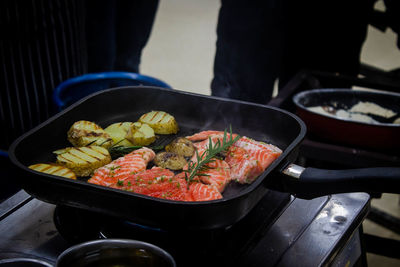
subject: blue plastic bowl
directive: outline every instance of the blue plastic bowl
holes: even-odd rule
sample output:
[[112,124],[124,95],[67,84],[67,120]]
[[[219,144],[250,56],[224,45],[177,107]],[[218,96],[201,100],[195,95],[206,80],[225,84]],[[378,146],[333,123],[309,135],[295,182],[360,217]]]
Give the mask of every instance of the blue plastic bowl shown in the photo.
[[98,91],[115,87],[128,86],[137,86],[141,85],[148,86],[153,86],[165,88],[171,88],[168,84],[158,79],[149,76],[128,72],[104,72],[98,73],[87,74],[69,79],[63,82],[58,86],[55,89],[53,93],[53,100],[56,107],[59,111],[67,107],[83,97]]

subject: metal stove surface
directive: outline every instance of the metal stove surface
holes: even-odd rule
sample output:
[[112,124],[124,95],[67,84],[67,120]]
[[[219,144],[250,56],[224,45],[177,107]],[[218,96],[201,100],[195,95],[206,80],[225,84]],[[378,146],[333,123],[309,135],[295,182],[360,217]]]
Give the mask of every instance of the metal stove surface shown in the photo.
[[[57,220],[52,220],[56,206],[29,197],[24,191],[20,191],[10,199],[0,204],[0,259],[22,257],[36,258],[54,263],[58,255],[75,242],[105,237],[122,237],[141,240],[154,243],[171,253],[176,259],[178,266],[215,266],[219,265],[246,266],[308,266],[335,265],[345,262],[352,266],[360,257],[361,251],[358,230],[369,209],[369,195],[364,193],[341,194],[323,197],[311,200],[303,200],[284,194],[271,191],[249,215],[236,225],[226,229],[193,233],[171,233],[162,231],[158,233],[135,230],[111,218],[102,218],[103,224],[94,233],[87,233],[84,225],[74,224],[69,227],[56,227]],[[77,229],[74,236],[65,233],[75,227],[80,227],[81,232]],[[197,237],[198,244],[187,241]],[[60,217],[70,214],[65,209]],[[70,218],[77,221],[79,215]]]

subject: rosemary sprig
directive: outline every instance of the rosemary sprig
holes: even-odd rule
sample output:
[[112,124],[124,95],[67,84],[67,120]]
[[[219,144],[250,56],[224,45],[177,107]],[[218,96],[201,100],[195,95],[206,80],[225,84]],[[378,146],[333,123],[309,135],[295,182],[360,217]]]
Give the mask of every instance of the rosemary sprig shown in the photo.
[[[110,154],[113,159],[116,158],[123,156],[135,150],[142,148],[144,146],[127,146],[117,145],[115,144],[108,149]],[[163,149],[165,147],[163,146],[155,146],[151,147],[148,147],[155,151],[159,151]]]
[[[108,148],[111,158],[115,159],[116,158],[123,156],[133,151],[141,148],[145,146],[129,146],[117,145],[126,139],[121,139],[116,143],[112,145],[112,146]],[[163,147],[165,146],[155,146],[153,147],[148,147],[155,151],[159,151],[165,148]],[[99,139],[96,139],[85,146],[89,146],[96,142]],[[101,146],[106,142],[107,142],[112,139],[107,139],[107,140],[100,144],[99,146]]]
[[[104,139],[106,140],[104,141],[97,146],[101,146],[106,143],[111,141],[113,139],[109,138],[108,139]],[[89,143],[85,145],[87,147],[92,145],[96,143],[99,139],[96,139],[94,140]]]
[[86,147],[90,146],[96,142],[98,141],[96,140],[98,139],[94,140],[89,143],[85,145]]
[[224,130],[223,138],[221,143],[219,139],[214,144],[209,136],[209,143],[207,149],[200,155],[196,149],[196,161],[198,162],[189,161],[187,170],[185,170],[185,178],[189,187],[190,184],[196,176],[208,176],[207,174],[201,173],[210,168],[207,165],[207,164],[215,161],[215,157],[222,152],[226,151],[226,150],[241,137],[238,134],[234,139],[232,136],[232,129],[230,126],[230,136],[228,141],[227,134],[227,129]]

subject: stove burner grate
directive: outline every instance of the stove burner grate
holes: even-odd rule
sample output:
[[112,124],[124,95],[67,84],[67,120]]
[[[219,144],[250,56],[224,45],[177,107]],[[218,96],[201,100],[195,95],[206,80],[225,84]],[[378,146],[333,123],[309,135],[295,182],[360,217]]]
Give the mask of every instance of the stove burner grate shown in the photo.
[[[88,211],[66,206],[57,206],[54,215],[54,222],[57,229],[63,238],[73,244],[95,239],[108,238],[121,238],[138,240],[148,242],[158,246],[166,250],[177,260],[178,266],[201,266],[207,261],[208,267],[211,259],[216,263],[233,264],[250,249],[254,246],[276,219],[290,201],[290,195],[273,191],[269,191],[264,198],[246,217],[236,224],[227,228],[210,230],[190,230],[179,229],[169,230],[146,226],[113,217],[111,217]],[[195,257],[197,263],[192,263]]]

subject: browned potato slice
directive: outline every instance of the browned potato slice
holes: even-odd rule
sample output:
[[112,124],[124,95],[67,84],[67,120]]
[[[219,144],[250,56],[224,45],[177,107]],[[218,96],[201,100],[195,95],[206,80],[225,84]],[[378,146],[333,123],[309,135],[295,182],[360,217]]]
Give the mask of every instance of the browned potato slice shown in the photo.
[[88,144],[101,146],[107,148],[112,145],[112,140],[109,134],[104,131],[101,127],[94,123],[89,121],[82,120],[74,123],[69,130],[67,134],[68,140],[76,147],[81,147],[90,145]]
[[161,152],[156,155],[154,159],[154,163],[158,166],[163,168],[167,168],[173,170],[179,170],[183,168],[187,163],[186,159],[181,155],[169,152]]
[[134,145],[147,146],[154,142],[156,138],[154,131],[148,124],[137,122],[135,122],[129,130],[125,138],[129,141]]
[[65,167],[59,165],[53,164],[40,163],[38,164],[30,165],[29,168],[36,171],[40,172],[54,175],[72,179],[76,180],[76,175],[69,169]]
[[163,111],[152,111],[142,115],[139,119],[139,122],[148,124],[153,129],[156,134],[175,134],[178,132],[179,128],[177,123],[174,117],[171,115]]
[[128,135],[129,129],[135,124],[132,122],[117,122],[119,123],[114,123],[105,128],[104,131],[109,134],[115,144],[123,146],[133,146],[132,142],[126,139],[127,133]]
[[70,169],[78,176],[88,176],[93,174],[94,170],[107,164],[111,162],[111,157],[107,149],[99,146],[88,146],[86,147],[74,147],[66,148],[63,150],[57,150],[57,163],[66,167]]
[[195,149],[193,144],[192,141],[189,140],[183,137],[179,137],[179,138],[174,139],[171,143],[166,146],[165,149],[167,152],[171,152],[187,157],[191,157],[194,155]]

